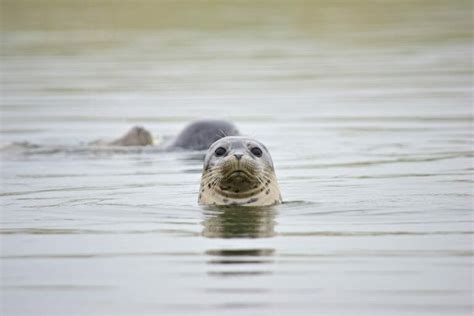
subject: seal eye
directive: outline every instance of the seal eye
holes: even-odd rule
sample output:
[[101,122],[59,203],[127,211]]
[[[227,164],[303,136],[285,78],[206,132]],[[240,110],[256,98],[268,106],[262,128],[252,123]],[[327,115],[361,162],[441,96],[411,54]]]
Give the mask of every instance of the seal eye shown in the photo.
[[253,147],[251,150],[252,154],[258,157],[261,157],[262,155],[262,151],[261,149],[257,147]]
[[222,147],[218,147],[215,151],[215,155],[219,157],[219,156],[223,156],[226,152],[226,149]]

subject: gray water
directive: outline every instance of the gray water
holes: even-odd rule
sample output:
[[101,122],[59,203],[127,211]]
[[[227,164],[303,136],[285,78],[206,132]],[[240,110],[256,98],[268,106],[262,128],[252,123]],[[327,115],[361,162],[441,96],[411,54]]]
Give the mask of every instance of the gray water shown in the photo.
[[[1,315],[470,315],[473,311],[473,205],[472,6],[471,1],[313,1],[173,1],[2,1],[1,179]],[[203,152],[160,152],[154,149],[104,149],[85,146],[90,141],[116,138],[133,125],[143,125],[153,132],[158,143],[177,134],[188,122],[201,117],[230,119],[245,133],[264,142],[272,154],[285,204],[271,209],[205,209],[196,205]]]

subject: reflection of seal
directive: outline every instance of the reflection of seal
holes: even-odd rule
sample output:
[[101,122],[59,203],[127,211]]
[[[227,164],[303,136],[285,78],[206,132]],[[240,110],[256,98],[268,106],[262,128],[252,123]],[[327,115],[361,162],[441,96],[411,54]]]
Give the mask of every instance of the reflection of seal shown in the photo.
[[[208,149],[211,144],[222,137],[239,135],[237,128],[230,122],[219,120],[199,120],[191,123],[174,139],[168,144],[162,147],[167,150],[185,149],[188,150],[203,150]],[[134,127],[120,138],[106,144],[106,145],[119,146],[142,146],[153,145],[153,137],[149,131],[142,127]],[[101,142],[95,144],[103,144]]]
[[257,206],[267,206],[281,203],[281,197],[271,157],[265,146],[261,143],[255,140],[249,138],[237,136],[230,136],[221,139],[212,144],[205,156],[204,168],[201,180],[199,199],[199,203],[205,205],[234,205]]
[[275,234],[274,228],[276,224],[275,218],[277,214],[277,210],[273,207],[258,207],[232,206],[218,206],[220,207],[204,208],[203,212],[205,220],[202,222],[203,228],[202,235],[208,238],[264,238],[273,237]]

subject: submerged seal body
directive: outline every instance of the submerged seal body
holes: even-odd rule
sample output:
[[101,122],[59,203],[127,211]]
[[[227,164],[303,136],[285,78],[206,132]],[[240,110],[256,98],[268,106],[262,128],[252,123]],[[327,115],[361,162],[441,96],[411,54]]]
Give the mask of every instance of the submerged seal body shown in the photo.
[[149,131],[144,128],[140,126],[134,126],[125,134],[121,137],[107,144],[114,146],[144,146],[153,145],[153,136]]
[[[208,149],[210,145],[219,139],[228,136],[234,136],[239,135],[239,131],[235,125],[229,122],[221,120],[199,120],[191,123],[186,126],[177,137],[167,144],[163,145],[162,149],[170,151],[175,150],[204,150]],[[148,146],[153,145],[153,138],[151,133],[143,127],[135,126],[121,137],[111,142],[106,143],[104,145],[117,146]],[[97,142],[93,144],[101,145],[105,143]]]
[[271,157],[266,147],[258,141],[250,138],[238,136],[228,136],[220,139],[213,143],[208,150],[205,157],[203,172],[201,179],[198,203],[202,205],[232,205],[255,206],[268,206],[281,203],[281,196]]

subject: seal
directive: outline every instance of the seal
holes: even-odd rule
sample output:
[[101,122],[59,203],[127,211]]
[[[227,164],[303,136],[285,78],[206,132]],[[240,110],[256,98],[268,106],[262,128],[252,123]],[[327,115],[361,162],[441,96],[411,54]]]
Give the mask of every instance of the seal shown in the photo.
[[240,133],[235,125],[230,122],[219,120],[199,120],[191,123],[186,127],[182,131],[179,135],[166,146],[168,150],[178,149],[191,150],[206,150],[216,141],[227,136],[238,136]]
[[229,136],[220,139],[213,143],[209,148],[205,156],[202,176],[201,179],[198,203],[202,205],[230,205],[253,206],[269,206],[281,203],[282,200],[275,172],[272,159],[268,150],[262,143],[254,139],[240,136]]
[[[236,136],[240,134],[236,126],[229,122],[221,120],[199,120],[190,123],[177,136],[169,142],[161,146],[161,149],[169,151],[180,150],[204,150],[208,149],[210,145],[221,138],[228,136]],[[105,143],[101,142],[95,142],[96,145],[123,146],[149,146],[154,145],[153,136],[148,130],[140,126],[136,126],[132,128],[125,134],[119,138],[113,141]]]
[[109,145],[114,146],[146,146],[153,145],[153,137],[151,133],[143,127],[139,126],[135,126],[130,129],[126,134],[119,138],[107,144]]

